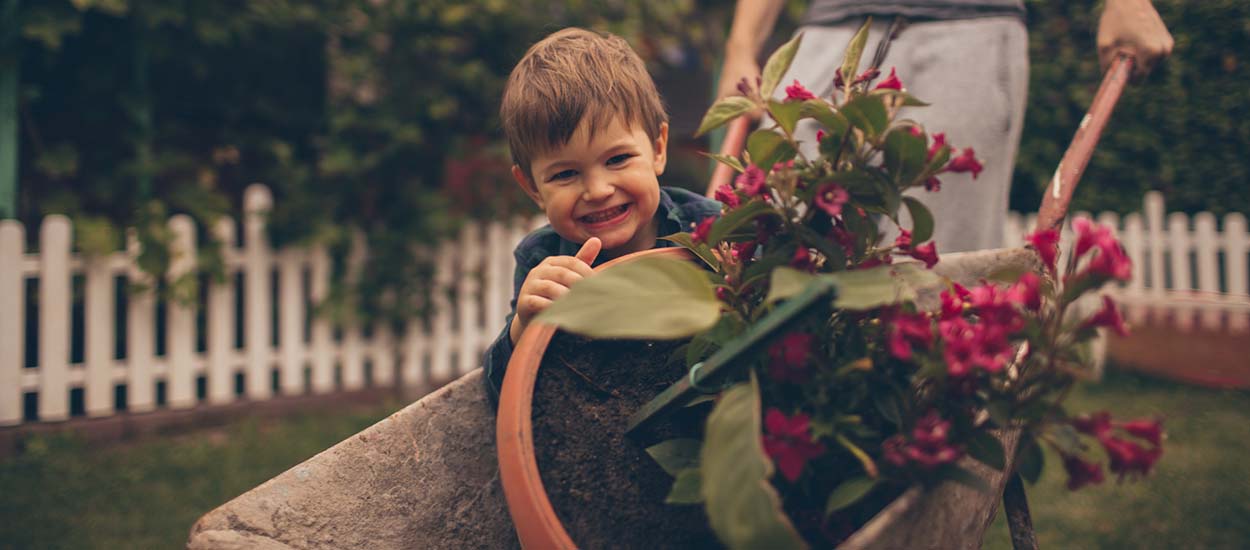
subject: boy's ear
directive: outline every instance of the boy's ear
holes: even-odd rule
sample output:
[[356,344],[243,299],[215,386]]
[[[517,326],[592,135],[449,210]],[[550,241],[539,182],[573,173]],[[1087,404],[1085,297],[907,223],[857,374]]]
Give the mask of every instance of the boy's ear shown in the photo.
[[536,204],[540,209],[544,208],[542,198],[537,189],[536,185],[526,172],[517,165],[514,164],[511,169],[512,176],[517,183],[522,189]]
[[662,175],[666,167],[668,135],[669,126],[666,122],[661,124],[658,135],[654,141],[655,157],[654,165],[655,169],[655,174],[658,176]]

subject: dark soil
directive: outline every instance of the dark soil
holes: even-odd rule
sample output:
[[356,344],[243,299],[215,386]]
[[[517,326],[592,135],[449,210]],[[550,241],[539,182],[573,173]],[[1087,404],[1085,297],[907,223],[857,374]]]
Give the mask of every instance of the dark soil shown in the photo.
[[682,360],[666,366],[669,358],[682,342],[592,341],[557,332],[546,352],[535,389],[533,412],[535,446],[541,477],[557,514],[575,543],[581,548],[715,548],[720,547],[708,526],[702,505],[674,506],[663,503],[673,480],[645,451],[647,446],[674,437],[699,437],[706,406],[686,408],[639,438],[624,436],[629,416],[686,372]]

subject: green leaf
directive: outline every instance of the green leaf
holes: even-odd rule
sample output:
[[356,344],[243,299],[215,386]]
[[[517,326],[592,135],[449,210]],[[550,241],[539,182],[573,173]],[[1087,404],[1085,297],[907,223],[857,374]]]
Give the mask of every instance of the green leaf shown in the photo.
[[792,101],[788,102],[782,102],[774,100],[769,100],[769,113],[786,132],[792,135],[796,125],[801,116],[801,112],[803,108],[803,102]]
[[645,258],[617,265],[573,285],[565,296],[557,300],[536,318],[541,322],[557,325],[577,334],[597,338],[672,339],[688,337],[712,327],[720,316],[720,304],[704,271],[685,261],[660,258]]
[[772,130],[760,129],[751,133],[747,141],[747,149],[750,156],[751,162],[765,171],[769,171],[774,164],[792,158],[795,153],[794,149],[784,136]]
[[828,132],[832,136],[840,137],[851,127],[849,122],[841,113],[835,112],[830,104],[820,99],[810,99],[804,101],[800,110],[800,117],[816,119]]
[[712,252],[711,248],[705,243],[694,243],[691,233],[677,233],[659,238],[673,242],[689,250],[693,253],[708,266],[714,269],[719,269],[720,265],[720,261]]
[[923,243],[931,238],[933,233],[935,222],[932,214],[919,200],[912,197],[903,196],[902,201],[907,207],[913,221],[912,236],[912,240],[913,244],[919,244]]
[[927,161],[927,149],[925,139],[920,136],[914,136],[905,127],[897,126],[886,134],[883,150],[885,165],[897,187],[902,188],[912,186],[925,168]]
[[739,173],[743,172],[745,168],[737,157],[728,155],[716,154],[706,152],[702,152],[702,154],[730,167]]
[[840,271],[844,269],[846,262],[845,253],[841,245],[833,242],[829,239],[823,237],[807,226],[802,224],[793,226],[796,233],[802,243],[810,245],[816,248],[826,259],[826,265],[831,267],[832,271]]
[[946,464],[939,468],[937,473],[939,478],[944,480],[953,481],[965,485],[985,494],[990,494],[992,489],[986,480],[974,473],[954,464]]
[[917,289],[937,284],[940,280],[938,276],[923,268],[922,264],[910,262],[889,266],[881,266],[864,270],[846,271],[828,275],[836,280],[838,290],[834,305],[839,308],[854,310],[865,310],[915,299]]
[[840,111],[852,125],[864,132],[868,140],[874,140],[886,130],[889,121],[888,114],[880,96],[860,96],[846,103]]
[[707,242],[713,244],[720,243],[729,235],[739,228],[753,222],[756,218],[767,215],[777,215],[773,207],[768,203],[762,200],[753,200],[725,214],[715,221],[709,231]]
[[675,477],[682,471],[691,468],[697,468],[701,444],[700,440],[689,438],[678,438],[664,441],[649,447],[645,450],[666,472]]
[[786,266],[781,266],[773,270],[768,294],[764,302],[768,304],[792,297],[803,291],[817,276]]
[[766,98],[771,97],[780,80],[788,70],[802,40],[802,34],[800,33],[776,50],[769,58],[762,70],[760,92],[761,96]]
[[879,480],[865,477],[855,477],[844,482],[832,491],[826,503],[825,512],[826,516],[851,505],[858,501],[870,492],[877,484]]
[[858,30],[849,43],[842,62],[841,69],[844,81],[848,83],[852,82],[858,75],[859,62],[866,45],[867,40],[872,21],[872,17],[868,17]]
[[680,505],[687,504],[697,504],[703,502],[702,489],[702,478],[701,471],[695,467],[679,472],[665,500],[666,504]]
[[896,391],[876,391],[872,393],[874,407],[886,420],[897,426],[902,426],[902,413],[903,407]]
[[1031,484],[1035,483],[1039,480],[1044,467],[1045,458],[1041,447],[1037,442],[1035,438],[1029,437],[1022,441],[1017,460],[1016,470],[1023,478]]
[[1070,424],[1052,424],[1048,426],[1048,431],[1051,436],[1049,440],[1057,446],[1059,450],[1067,454],[1078,454],[1082,449],[1079,433]]
[[781,499],[769,480],[773,473],[773,465],[762,448],[761,411],[758,382],[753,372],[749,381],[735,385],[725,392],[708,417],[700,461],[703,478],[716,481],[702,484],[702,493],[709,522],[720,541],[730,548],[804,548],[808,547],[787,517],[781,505]]
[[975,459],[1000,472],[1005,466],[1005,454],[1001,441],[990,432],[982,430],[975,433],[968,443],[968,453]]
[[695,135],[696,137],[721,126],[733,119],[747,113],[756,108],[756,104],[748,98],[741,96],[729,96],[718,101],[706,113]]

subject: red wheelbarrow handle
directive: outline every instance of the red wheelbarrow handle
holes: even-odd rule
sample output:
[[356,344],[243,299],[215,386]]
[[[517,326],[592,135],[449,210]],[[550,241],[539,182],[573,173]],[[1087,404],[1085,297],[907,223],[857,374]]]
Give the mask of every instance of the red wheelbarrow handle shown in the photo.
[[1035,230],[1060,228],[1065,217],[1074,191],[1090,159],[1115,105],[1121,95],[1131,73],[1134,61],[1132,57],[1122,54],[1115,58],[1105,75],[1088,111],[1082,120],[1049,185],[1045,191]]
[[[733,120],[729,125],[719,153],[723,155],[737,157],[741,152],[745,144],[746,138],[751,126],[751,120],[744,116]],[[715,168],[706,192],[706,197],[713,197],[716,189],[721,185],[730,183],[733,175],[733,168],[718,161]]]

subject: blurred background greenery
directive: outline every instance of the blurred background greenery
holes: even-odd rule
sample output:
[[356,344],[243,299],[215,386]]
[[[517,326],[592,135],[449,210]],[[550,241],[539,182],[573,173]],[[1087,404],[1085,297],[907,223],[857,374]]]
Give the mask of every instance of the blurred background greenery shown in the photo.
[[[276,196],[270,231],[276,243],[321,242],[344,257],[350,227],[365,230],[373,253],[356,290],[341,288],[333,296],[358,295],[365,314],[399,320],[411,316],[427,287],[429,267],[408,253],[413,242],[431,242],[465,221],[534,212],[510,181],[497,118],[498,99],[507,73],[529,44],[556,28],[573,25],[609,30],[627,38],[648,62],[673,114],[674,161],[664,183],[692,188],[705,186],[709,164],[696,154],[708,144],[689,137],[707,104],[733,5],[732,0],[469,0],[377,1],[46,0],[18,2],[20,157],[18,217],[30,226],[46,213],[65,213],[74,218],[80,248],[100,253],[121,245],[121,227],[136,227],[147,248],[160,251],[172,236],[163,224],[169,213],[185,212],[196,218],[211,257],[215,245],[202,229],[217,217],[238,212],[243,188],[254,181],[270,185]],[[1199,2],[1164,0],[1155,3],[1176,39],[1175,55],[1145,81],[1129,88],[1076,196],[1076,209],[1130,211],[1138,209],[1143,191],[1161,189],[1171,208],[1187,211],[1250,211],[1245,152],[1250,147],[1246,47],[1250,42],[1250,5],[1230,0]],[[1093,44],[1096,16],[1092,3],[1030,1],[1028,5],[1032,56],[1030,102],[1012,198],[1015,210],[1032,211],[1100,80]],[[790,1],[775,38],[791,32],[805,2]],[[148,254],[143,268],[158,274],[168,266],[168,255]]]

